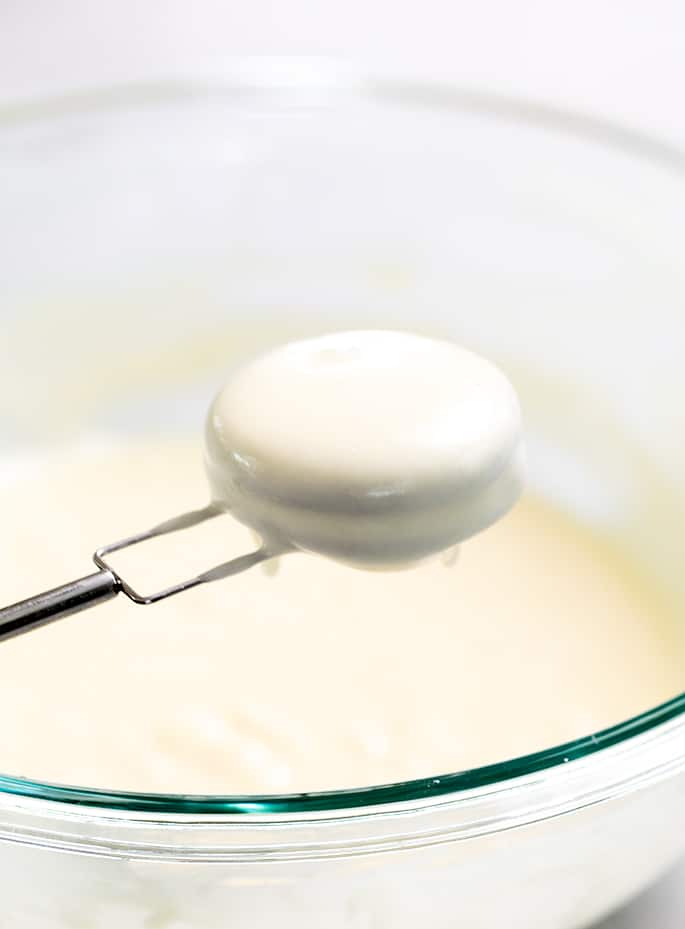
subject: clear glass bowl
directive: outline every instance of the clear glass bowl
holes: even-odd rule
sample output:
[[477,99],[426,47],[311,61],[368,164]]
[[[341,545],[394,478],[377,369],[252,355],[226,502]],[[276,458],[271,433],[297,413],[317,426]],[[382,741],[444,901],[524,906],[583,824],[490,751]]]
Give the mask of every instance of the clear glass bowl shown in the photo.
[[[0,214],[2,343],[0,347],[0,452],[42,447],[47,433],[54,444],[98,430],[195,431],[211,391],[237,346],[341,325],[416,325],[449,335],[498,360],[514,379],[526,410],[533,485],[582,520],[614,536],[681,604],[685,597],[682,555],[685,496],[682,225],[685,212],[685,155],[623,128],[513,100],[363,76],[326,63],[240,63],[220,78],[114,88],[0,109]],[[374,926],[488,929],[575,929],[589,924],[647,884],[685,848],[685,695],[600,734],[486,768],[364,790],[294,796],[198,797],[119,794],[0,777],[0,869],[3,875],[3,915],[16,929],[280,927],[358,929]],[[48,384],[50,391],[37,434],[34,414]]]

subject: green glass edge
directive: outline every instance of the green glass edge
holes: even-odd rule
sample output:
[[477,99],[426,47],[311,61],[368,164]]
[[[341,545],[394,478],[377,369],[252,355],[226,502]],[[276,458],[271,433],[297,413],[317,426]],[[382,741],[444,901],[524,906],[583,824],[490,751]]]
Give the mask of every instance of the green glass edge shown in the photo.
[[[685,713],[685,693],[615,726],[556,747],[495,764],[440,776],[365,788],[317,793],[220,796],[113,792],[47,783],[0,775],[0,793],[88,807],[169,814],[270,814],[322,812],[421,800],[479,788],[548,769],[592,754],[644,733]],[[381,100],[427,106],[478,110],[494,117],[520,121],[543,128],[569,133],[660,165],[685,177],[685,152],[655,138],[617,123],[541,104],[479,92],[469,92],[447,85],[392,82],[371,82],[366,86],[349,88],[352,93],[366,93]],[[133,103],[153,104],[180,97],[244,90],[259,91],[259,87],[211,81],[161,81],[99,88],[93,91],[76,92],[45,101],[25,101],[0,107],[0,127],[4,128],[43,118],[53,118],[70,112],[127,106]]]
[[587,756],[648,731],[657,725],[676,718],[685,711],[685,693],[626,722],[556,747],[503,762],[447,775],[358,789],[311,793],[272,795],[209,796],[173,794],[119,793],[51,784],[0,776],[0,792],[87,807],[112,808],[126,811],[186,814],[259,814],[304,813],[349,809],[432,798],[487,786],[537,772]]

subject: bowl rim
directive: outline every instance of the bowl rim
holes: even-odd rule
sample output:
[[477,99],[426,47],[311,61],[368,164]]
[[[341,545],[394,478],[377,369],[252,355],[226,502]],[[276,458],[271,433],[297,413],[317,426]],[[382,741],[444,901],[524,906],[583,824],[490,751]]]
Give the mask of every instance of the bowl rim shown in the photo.
[[[38,122],[89,113],[105,113],[141,105],[154,106],[165,102],[240,94],[252,95],[294,93],[298,95],[348,93],[379,103],[476,113],[534,128],[562,133],[652,163],[685,179],[685,150],[622,123],[526,99],[470,89],[428,78],[397,78],[322,59],[248,59],[235,59],[218,74],[121,82],[0,104],[0,132]],[[21,798],[134,814],[276,816],[284,814],[323,814],[418,803],[472,796],[474,792],[551,770],[626,742],[685,715],[685,693],[612,727],[548,749],[482,767],[402,782],[323,792],[234,796],[139,793],[62,785],[0,774],[0,799]]]

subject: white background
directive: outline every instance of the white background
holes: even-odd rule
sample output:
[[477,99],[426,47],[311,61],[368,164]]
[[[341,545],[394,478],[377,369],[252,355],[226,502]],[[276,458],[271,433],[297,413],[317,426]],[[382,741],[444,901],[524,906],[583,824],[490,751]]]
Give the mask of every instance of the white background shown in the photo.
[[[685,148],[685,0],[470,0],[340,0],[334,4],[319,0],[123,0],[0,0],[0,102],[95,82],[191,71],[197,68],[221,71],[222,61],[236,55],[309,55],[341,57],[407,74],[447,78],[462,85],[518,95],[592,113],[648,131]],[[685,866],[621,914],[604,923],[601,929],[681,929],[685,924]]]
[[224,57],[239,54],[285,54],[330,55],[389,65],[394,69],[448,76],[461,84],[518,93],[613,117],[685,143],[685,3],[681,0],[572,0],[347,0],[333,3],[319,0],[14,0],[0,0],[0,98],[92,80],[107,80],[126,75],[191,68],[199,64],[219,64]]

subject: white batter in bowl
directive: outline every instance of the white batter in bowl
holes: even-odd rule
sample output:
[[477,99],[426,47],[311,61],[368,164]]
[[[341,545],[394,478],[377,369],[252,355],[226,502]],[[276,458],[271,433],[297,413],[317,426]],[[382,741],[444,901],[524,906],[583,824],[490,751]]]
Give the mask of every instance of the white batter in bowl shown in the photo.
[[[84,110],[78,103],[13,117],[3,130],[3,176],[12,178],[0,214],[7,274],[1,299],[11,314],[4,332],[0,400],[6,460],[28,477],[27,458],[40,470],[46,434],[62,445],[86,435],[183,434],[193,428],[232,356],[293,337],[340,328],[410,328],[446,336],[497,361],[516,384],[526,413],[532,488],[621,551],[678,610],[684,594],[681,576],[682,451],[677,427],[683,376],[676,346],[683,284],[675,235],[684,205],[678,158],[644,142],[651,159],[611,147],[612,131],[594,127],[595,141],[585,139],[582,120],[484,102],[465,111],[459,95],[389,84],[360,87],[329,72],[323,81],[273,88],[268,83],[135,92]],[[166,925],[176,929],[284,925],[356,929],[370,925],[547,929],[586,926],[649,881],[681,851],[684,739],[678,699],[613,728],[533,755],[454,775],[444,771],[386,787],[307,795],[209,796],[140,795],[47,785],[9,775],[1,784],[3,915],[26,929]],[[30,567],[31,589],[62,580],[57,560]],[[137,663],[154,658],[132,638],[119,652]],[[226,676],[250,655],[238,649],[226,657]],[[111,488],[105,467],[95,483],[103,500]],[[625,223],[626,202],[642,217],[639,226]],[[620,350],[607,356],[608,339],[621,331]],[[101,700],[100,680],[92,675],[87,693]],[[41,530],[61,556],[63,539]],[[263,638],[249,638],[257,660]]]

